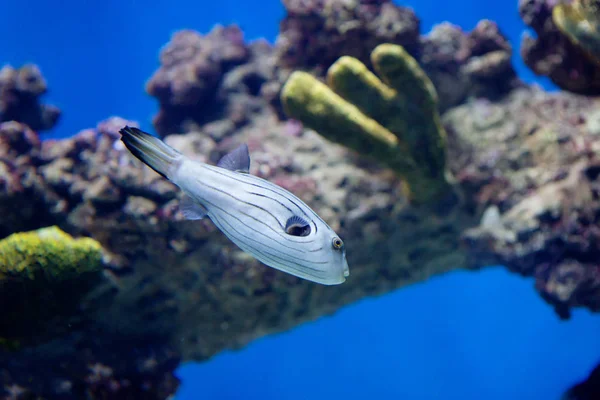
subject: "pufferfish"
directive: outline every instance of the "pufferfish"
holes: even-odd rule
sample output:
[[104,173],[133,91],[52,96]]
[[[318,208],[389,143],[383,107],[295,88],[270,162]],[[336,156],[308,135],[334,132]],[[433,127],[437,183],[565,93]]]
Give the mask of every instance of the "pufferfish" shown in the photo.
[[301,200],[290,192],[277,185],[249,173],[250,159],[247,145],[243,144],[223,157],[216,166],[192,160],[158,138],[137,128],[126,126],[120,130],[122,143],[137,158],[185,192],[179,208],[186,219],[195,220],[207,217],[237,246],[267,266],[310,281],[326,285],[342,284],[350,274],[344,242],[329,225]]

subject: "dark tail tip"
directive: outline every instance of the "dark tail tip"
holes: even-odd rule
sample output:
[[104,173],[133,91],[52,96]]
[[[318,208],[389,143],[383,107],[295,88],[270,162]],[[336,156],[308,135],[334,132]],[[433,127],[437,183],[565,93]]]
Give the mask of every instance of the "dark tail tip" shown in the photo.
[[173,168],[173,164],[177,162],[177,158],[178,152],[165,144],[161,140],[146,132],[134,127],[126,126],[118,130],[121,135],[121,140],[129,151],[137,158],[143,162],[163,177],[168,179],[168,173]]
[[119,132],[120,133],[122,137],[130,136],[140,136],[149,135],[149,134],[135,127],[131,127],[127,125],[126,126],[120,129]]

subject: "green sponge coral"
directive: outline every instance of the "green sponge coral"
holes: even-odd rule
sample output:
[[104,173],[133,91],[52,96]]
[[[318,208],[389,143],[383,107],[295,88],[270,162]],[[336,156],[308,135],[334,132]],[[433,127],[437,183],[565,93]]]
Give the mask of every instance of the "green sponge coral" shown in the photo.
[[419,203],[435,202],[449,191],[450,186],[446,178],[446,134],[441,124],[437,108],[437,95],[432,83],[416,62],[400,45],[384,44],[375,48],[371,55],[372,63],[381,80],[357,59],[346,56],[340,58],[329,68],[327,78],[328,86],[322,83],[308,73],[297,71],[292,74],[282,89],[281,98],[285,112],[291,117],[297,119],[326,138],[385,163],[405,179],[412,199]]
[[68,279],[83,273],[100,269],[102,261],[102,248],[98,242],[90,238],[83,238],[75,239],[57,227],[49,227],[34,231],[14,234],[0,241],[0,279],[13,278],[36,279],[43,277],[48,280],[61,280]]
[[600,64],[600,0],[576,0],[568,4],[559,4],[554,7],[552,11],[553,20],[562,33],[566,35],[570,41],[584,50],[588,55],[592,61]]

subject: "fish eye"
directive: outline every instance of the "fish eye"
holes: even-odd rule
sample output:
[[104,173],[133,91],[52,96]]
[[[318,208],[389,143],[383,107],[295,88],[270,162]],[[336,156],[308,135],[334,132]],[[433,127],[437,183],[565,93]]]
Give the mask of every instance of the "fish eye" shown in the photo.
[[342,240],[338,237],[334,237],[332,241],[332,245],[334,249],[339,250],[343,248],[344,244]]
[[297,236],[302,237],[307,236],[311,233],[311,229],[309,224],[302,218],[298,216],[292,216],[287,220],[285,229],[286,233],[293,236]]

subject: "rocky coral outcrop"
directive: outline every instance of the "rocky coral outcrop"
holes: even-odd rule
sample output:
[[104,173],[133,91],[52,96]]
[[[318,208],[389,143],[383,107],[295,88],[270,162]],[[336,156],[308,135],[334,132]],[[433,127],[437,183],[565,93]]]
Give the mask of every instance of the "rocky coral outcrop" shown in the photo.
[[194,31],[186,30],[175,33],[168,44],[162,50],[160,56],[161,67],[156,71],[146,85],[147,92],[159,101],[160,110],[154,119],[155,130],[162,136],[173,133],[187,132],[200,125],[213,121],[222,119],[226,114],[229,118],[228,126],[219,126],[219,130],[233,130],[248,122],[254,110],[260,107],[256,100],[261,91],[262,85],[271,78],[272,70],[270,63],[272,49],[267,42],[259,41],[249,44],[244,41],[242,32],[237,26],[217,26],[205,36]]
[[293,71],[301,70],[323,79],[328,68],[341,56],[349,56],[357,59],[372,69],[369,54],[380,44],[388,43],[400,45],[417,60],[432,81],[438,93],[440,110],[445,110],[470,98],[498,99],[513,89],[522,85],[511,64],[512,48],[494,21],[483,20],[469,33],[449,23],[441,23],[425,36],[419,36],[419,20],[410,8],[398,6],[389,0],[343,0],[325,1],[285,0],[286,15],[281,24],[281,30],[274,46],[260,40],[250,43],[244,42],[242,33],[236,25],[217,26],[205,36],[190,30],[176,32],[160,54],[161,66],[150,79],[146,87],[148,93],[157,99],[161,109],[154,119],[155,130],[162,136],[196,130],[200,126],[211,123],[216,136],[224,136],[247,123],[265,99],[283,120],[287,119],[280,102],[281,88]]
[[487,210],[480,227],[465,233],[465,240],[475,260],[487,259],[489,263],[506,265],[512,271],[535,278],[537,290],[556,310],[561,317],[568,319],[570,308],[583,306],[594,311],[600,310],[600,267],[596,261],[599,257],[600,232],[597,228],[600,206],[598,188],[600,139],[597,108],[600,100],[564,93],[552,94],[529,89],[513,91],[508,99],[498,103],[477,102],[455,108],[443,117],[450,134],[462,137],[457,142],[474,149],[475,158],[468,157],[462,152],[464,166],[457,175],[458,180],[469,188],[470,193],[467,197],[475,200]]
[[490,100],[496,100],[501,98],[513,89],[522,86],[522,82],[518,78],[512,65],[512,47],[495,22],[488,20],[481,20],[471,32],[465,32],[459,27],[447,22],[436,25],[429,33],[421,38],[418,60],[425,72],[433,82],[440,100],[439,106],[442,111],[462,103],[470,98],[484,98]]
[[371,51],[380,43],[393,43],[403,46],[410,54],[418,51],[419,29],[419,20],[412,9],[396,5],[388,0],[335,0],[331,1],[311,0],[284,0],[283,2],[287,14],[280,24],[280,33],[276,42],[277,64],[283,68],[296,69],[306,69],[317,74],[322,74],[341,56],[351,56],[368,64]]
[[28,64],[19,68],[15,68],[9,65],[3,66],[0,70],[0,122],[11,121],[17,121],[25,124],[35,131],[41,131],[48,130],[54,127],[60,118],[61,112],[56,106],[43,104],[40,101],[40,97],[44,95],[47,91],[47,84],[41,73],[40,69],[36,65]]
[[525,63],[538,75],[548,77],[560,88],[581,94],[592,95],[600,95],[600,64],[590,58],[584,47],[579,46],[570,39],[568,35],[559,29],[553,18],[553,10],[559,2],[554,0],[519,0],[519,12],[525,24],[532,28],[536,36],[525,33],[522,40],[520,51]]

